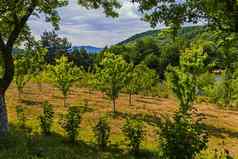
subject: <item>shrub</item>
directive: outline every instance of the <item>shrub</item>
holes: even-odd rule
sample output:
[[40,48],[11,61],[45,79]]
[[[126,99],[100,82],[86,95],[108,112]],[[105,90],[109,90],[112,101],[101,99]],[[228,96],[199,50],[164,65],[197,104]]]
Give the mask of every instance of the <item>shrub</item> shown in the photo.
[[192,118],[190,114],[184,114],[180,112],[178,112],[172,120],[168,118],[163,122],[161,123],[160,128],[159,139],[160,137],[160,146],[163,153],[163,158],[172,159],[192,159],[201,151],[207,147],[208,138],[207,133],[205,133],[202,123],[200,123],[200,119],[193,123]]
[[101,117],[98,122],[94,128],[94,131],[96,139],[98,145],[101,150],[105,150],[105,149],[107,146],[110,133],[110,128],[107,121],[106,117]]
[[69,107],[68,110],[67,114],[62,114],[59,123],[64,130],[65,130],[70,142],[74,143],[76,140],[76,138],[78,134],[78,130],[80,126],[79,125],[81,120],[80,111],[78,107]]
[[19,128],[26,128],[26,123],[25,108],[22,106],[16,106],[16,112],[17,120],[17,124]]
[[122,130],[125,135],[129,141],[129,147],[131,148],[131,152],[136,155],[140,152],[139,151],[140,145],[144,137],[143,124],[142,122],[138,120],[130,119],[128,118],[126,121],[126,122],[123,126]]
[[43,103],[43,115],[40,115],[40,125],[42,132],[46,135],[50,134],[51,129],[53,122],[53,120],[54,112],[52,107],[47,101]]

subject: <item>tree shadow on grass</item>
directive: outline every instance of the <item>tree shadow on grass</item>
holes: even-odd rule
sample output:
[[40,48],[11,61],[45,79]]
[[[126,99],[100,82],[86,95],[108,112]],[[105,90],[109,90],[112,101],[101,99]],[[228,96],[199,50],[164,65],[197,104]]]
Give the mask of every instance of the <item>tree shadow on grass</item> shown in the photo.
[[94,110],[92,107],[84,105],[71,105],[74,107],[78,107],[81,113],[91,112],[95,111]]
[[137,102],[148,104],[158,104],[154,101],[149,101],[142,99],[136,99]]
[[44,103],[40,101],[27,100],[29,99],[25,100],[27,99],[23,99],[22,98],[21,103],[26,105],[27,106],[32,106],[41,105]]
[[233,138],[238,138],[238,132],[236,131],[231,130],[224,128],[219,128],[212,125],[209,125],[205,124],[205,127],[209,134],[210,135],[221,138],[225,138],[227,136]]
[[[31,133],[27,130],[17,128],[17,126],[11,124],[9,133],[5,136],[0,136],[0,154],[1,158],[8,159],[33,159],[31,158],[38,159],[134,159],[133,155],[129,153],[125,150],[113,145],[109,146],[104,152],[98,150],[97,145],[80,140],[73,144],[69,143],[66,137],[56,133],[51,133],[53,134],[47,136],[37,133]],[[141,159],[151,159],[152,154],[147,151],[142,151],[142,153],[136,158]]]
[[129,118],[139,120],[146,122],[151,125],[153,126],[157,126],[157,125],[161,124],[161,117],[159,116],[152,115],[148,114],[144,113],[146,114],[140,113],[134,114],[121,112],[117,112],[115,116],[116,117]]

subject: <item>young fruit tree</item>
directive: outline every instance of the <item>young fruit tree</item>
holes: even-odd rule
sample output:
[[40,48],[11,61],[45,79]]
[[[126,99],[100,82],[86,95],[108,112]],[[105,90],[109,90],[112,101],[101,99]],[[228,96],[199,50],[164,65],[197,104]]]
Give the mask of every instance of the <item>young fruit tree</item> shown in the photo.
[[26,84],[30,79],[30,71],[29,67],[30,65],[30,61],[23,55],[24,56],[19,56],[15,58],[14,62],[15,68],[15,82],[18,92],[18,96],[20,100],[21,98],[21,96],[23,92],[23,89]]
[[127,77],[127,75],[129,72],[129,66],[123,58],[123,57],[119,55],[115,55],[111,53],[107,52],[108,53],[104,53],[104,58],[96,69],[96,81],[98,89],[99,89],[105,93],[112,101],[112,112],[115,113],[116,111],[116,100],[118,97],[122,89],[123,88],[124,88]]
[[39,73],[44,66],[44,58],[46,51],[47,50],[39,46],[34,45],[34,46],[29,47],[26,49],[20,54],[16,56],[14,60],[15,70],[15,83],[17,87],[19,98],[20,99],[23,92],[23,90],[28,81],[33,77],[33,78],[39,74]]
[[129,105],[132,105],[132,95],[139,93],[141,91],[149,90],[153,85],[155,82],[157,78],[156,72],[153,70],[149,68],[146,65],[142,64],[138,64],[140,65],[136,65],[133,69],[133,67],[131,67],[130,71],[127,75],[127,79],[125,87],[127,91],[129,94]]
[[[5,102],[5,92],[9,87],[13,79],[14,75],[14,62],[12,54],[13,48],[18,44],[27,40],[30,33],[30,28],[27,22],[31,16],[41,17],[45,16],[46,21],[49,22],[57,29],[59,28],[59,24],[60,18],[58,13],[57,8],[65,6],[68,4],[68,0],[53,0],[49,1],[41,0],[20,0],[16,1],[2,0],[0,2],[0,55],[3,62],[3,68],[4,72],[0,80],[0,133],[5,134],[8,129],[8,121],[7,110]],[[82,0],[78,0],[78,5],[90,9],[94,9],[103,8],[105,15],[115,17],[119,15],[115,12],[115,8],[120,8],[121,5],[116,1],[112,1],[106,0],[104,1],[90,0],[86,2]]]
[[[201,47],[196,45],[191,48],[185,50],[180,59],[180,66],[178,67],[169,68],[168,79],[171,85],[173,91],[179,102],[179,110],[172,119],[167,118],[159,124],[160,130],[159,132],[160,136],[160,145],[164,158],[175,159],[194,158],[196,155],[207,147],[208,137],[206,130],[203,126],[202,120],[203,116],[195,111],[193,111],[193,103],[196,97],[197,88],[197,76],[204,71],[206,67],[205,62],[207,58],[206,51]],[[192,117],[196,116],[196,118]]]
[[69,91],[71,87],[74,82],[80,79],[81,73],[80,74],[81,70],[79,68],[74,66],[73,63],[69,62],[67,58],[68,57],[62,56],[61,58],[56,60],[56,64],[54,65],[48,65],[48,74],[49,78],[62,93],[64,98],[64,106],[68,105],[66,103],[66,102]]
[[40,91],[42,90],[42,80],[44,79],[43,74],[44,71],[46,66],[46,62],[45,60],[47,53],[47,49],[42,47],[42,46],[39,42],[33,41],[31,45],[33,46],[29,46],[31,50],[31,68],[31,76],[33,81],[36,82]]

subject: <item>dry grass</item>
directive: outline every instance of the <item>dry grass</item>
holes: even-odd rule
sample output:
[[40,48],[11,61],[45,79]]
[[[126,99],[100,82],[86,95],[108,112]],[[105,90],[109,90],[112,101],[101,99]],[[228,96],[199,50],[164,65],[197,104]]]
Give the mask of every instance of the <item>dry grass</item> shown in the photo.
[[[53,105],[56,113],[57,114],[64,112],[67,108],[63,108],[63,99],[59,91],[50,84],[44,84],[42,92],[39,91],[36,84],[30,82],[24,90],[23,101],[18,101],[16,86],[11,86],[7,93],[7,100],[9,119],[11,123],[15,123],[16,120],[15,105],[23,105],[27,106],[27,112],[28,124],[38,131],[39,127],[37,119],[41,111],[41,103],[46,100]],[[209,131],[209,149],[212,150],[216,148],[220,149],[222,147],[229,149],[234,154],[238,154],[238,112],[236,111],[223,110],[218,108],[214,105],[204,103],[197,105],[198,110],[206,115],[206,121],[205,121]],[[105,98],[101,92],[94,92],[90,95],[86,89],[73,88],[67,101],[72,105],[80,105],[83,101],[88,100],[90,110],[84,114],[83,120],[81,125],[80,138],[86,142],[93,142],[94,137],[93,136],[92,127],[102,113],[109,113],[111,110],[111,102]],[[155,117],[161,114],[172,114],[176,109],[176,101],[173,99],[168,99],[152,97],[136,96],[133,97],[133,105],[128,107],[128,98],[126,94],[122,94],[117,101],[117,111],[123,113],[127,112],[136,115]],[[111,120],[111,139],[113,144],[119,144],[124,148],[126,144],[120,144],[124,142],[124,138],[121,134],[120,128],[124,121],[123,117],[119,117]],[[147,132],[143,147],[152,150],[157,148],[156,139],[156,133],[155,129],[148,125],[146,127]],[[63,131],[57,126],[57,122],[55,122],[54,130],[59,134],[63,134]]]

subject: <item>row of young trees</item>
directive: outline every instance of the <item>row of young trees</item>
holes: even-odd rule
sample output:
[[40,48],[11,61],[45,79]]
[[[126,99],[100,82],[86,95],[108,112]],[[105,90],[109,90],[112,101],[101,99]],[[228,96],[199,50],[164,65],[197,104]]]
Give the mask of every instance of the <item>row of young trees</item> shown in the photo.
[[[68,108],[67,112],[60,114],[58,121],[58,123],[62,129],[66,132],[67,140],[71,143],[76,144],[78,141],[80,127],[81,129],[80,124],[82,120],[83,110],[76,106],[72,106]],[[142,121],[134,120],[136,119],[127,118],[126,122],[122,125],[121,129],[124,134],[126,138],[126,143],[128,143],[128,146],[133,154],[134,155],[138,155],[140,151],[141,144],[143,140],[145,135],[144,124]],[[100,151],[104,151],[108,148],[109,144],[110,131],[111,129],[109,123],[109,119],[110,115],[105,114],[100,117],[93,128],[93,131],[95,135],[96,142]],[[46,136],[50,136],[54,132],[53,128],[54,120],[55,116],[56,116],[52,105],[45,101],[42,105],[43,112],[38,118],[40,125],[41,133]],[[23,106],[16,106],[17,122],[17,128],[20,128],[20,130],[28,130],[27,123],[26,108]]]
[[[199,75],[205,72],[207,67],[206,62],[208,56],[205,48],[200,45],[193,44],[190,48],[185,49],[180,58],[179,66],[175,67],[169,66],[166,76],[174,93],[179,101],[179,109],[172,118],[167,118],[163,121],[157,122],[160,136],[160,142],[163,158],[176,159],[193,158],[207,147],[208,137],[206,130],[202,122],[202,116],[192,117],[197,112],[194,112],[194,102],[196,98],[196,92],[199,87],[198,80]],[[96,67],[95,73],[91,75],[88,81],[91,86],[104,92],[112,100],[114,113],[116,110],[115,102],[119,95],[123,89],[131,95],[150,88],[155,83],[157,78],[154,70],[150,70],[146,65],[142,64],[134,66],[128,63],[119,55],[115,55],[108,52],[103,55],[104,57],[99,66]],[[50,74],[49,78],[63,94],[66,100],[68,92],[73,83],[83,77],[83,73],[82,69],[75,67],[70,63],[68,62],[66,57],[63,56],[57,60],[55,65],[47,65],[46,70]],[[71,140],[74,141],[77,134],[78,125],[81,119],[76,108],[70,107],[68,114],[62,116],[62,120],[60,120],[60,124],[66,131]],[[136,121],[127,121],[123,128],[123,130],[131,140],[132,147],[132,151],[137,152],[143,136],[142,125]],[[103,146],[108,138],[108,127],[103,118],[94,129],[98,135],[98,141]],[[40,117],[41,121],[42,129],[47,132],[49,129],[44,127],[49,123],[44,120],[52,117],[52,110],[45,106],[45,116]],[[103,139],[99,135],[105,135]]]
[[[45,55],[45,50],[40,49],[33,55],[35,56],[30,58],[27,56],[32,56],[32,54],[27,52],[27,51],[23,54],[18,55],[15,59],[16,70],[15,79],[15,83],[17,87],[19,94],[20,99],[24,87],[29,80],[33,78],[35,80],[40,84],[43,79],[48,79],[48,81],[52,83],[61,91],[64,98],[64,106],[67,106],[66,100],[71,87],[73,86],[73,84],[82,80],[87,83],[87,86],[101,91],[105,93],[112,101],[112,109],[115,114],[116,111],[116,100],[121,92],[123,90],[129,93],[129,105],[133,104],[132,103],[132,95],[137,94],[142,91],[147,91],[155,84],[157,80],[157,76],[155,71],[150,69],[145,65],[141,64],[134,66],[133,64],[129,64],[119,55],[115,55],[108,52],[103,55],[104,57],[99,66],[96,66],[95,72],[90,73],[85,71],[82,67],[77,67],[64,56],[56,60],[55,65],[50,65],[43,63],[42,58],[43,60]],[[37,70],[32,66],[36,66]],[[43,73],[45,77],[42,76]]]

